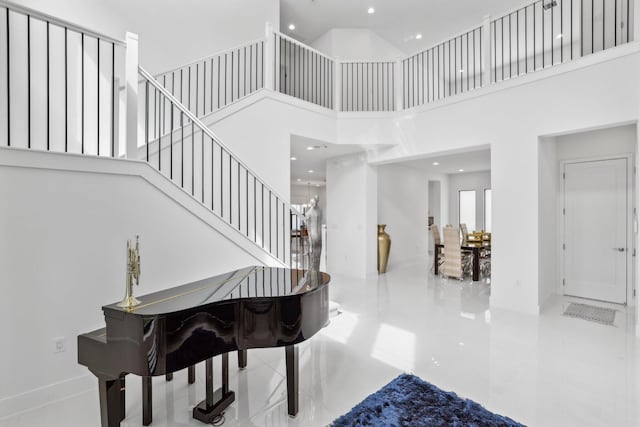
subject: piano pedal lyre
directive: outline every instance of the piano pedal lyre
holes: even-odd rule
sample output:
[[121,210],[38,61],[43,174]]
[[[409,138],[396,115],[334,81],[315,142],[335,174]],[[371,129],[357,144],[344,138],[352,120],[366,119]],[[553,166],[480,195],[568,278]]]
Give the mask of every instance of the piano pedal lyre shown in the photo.
[[193,418],[207,424],[211,424],[215,422],[226,408],[235,400],[235,393],[229,390],[229,360],[228,353],[221,354],[222,364],[222,387],[214,392],[213,387],[213,358],[207,359],[205,363],[206,371],[206,395],[205,399],[193,408]]

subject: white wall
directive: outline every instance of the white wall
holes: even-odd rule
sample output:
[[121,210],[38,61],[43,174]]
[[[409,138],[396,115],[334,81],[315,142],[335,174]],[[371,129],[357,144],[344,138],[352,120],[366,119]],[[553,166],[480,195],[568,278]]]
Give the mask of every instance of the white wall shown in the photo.
[[394,164],[378,166],[378,223],[387,224],[386,231],[390,236],[392,240],[388,270],[420,257],[425,258],[428,250],[427,245],[428,239],[427,218],[429,194],[429,182],[427,173],[423,171]]
[[559,277],[559,259],[561,255],[559,246],[560,232],[559,200],[560,196],[559,179],[559,167],[556,137],[540,138],[538,165],[539,171],[538,225],[539,257],[538,263],[539,285],[538,294],[541,308],[545,302],[553,293],[558,292],[560,286]]
[[[0,168],[0,198],[2,202],[0,221],[0,280],[3,284],[3,296],[0,300],[0,334],[3,338],[3,362],[0,367],[0,416],[41,405],[84,389],[90,384],[87,369],[77,364],[76,335],[105,326],[101,306],[123,299],[125,287],[125,242],[140,234],[142,269],[140,284],[133,292],[140,295],[250,265],[260,265],[262,261],[228,239],[234,235],[193,198],[175,187],[146,164],[136,162],[2,149]],[[66,352],[54,354],[53,338],[65,337]],[[243,238],[237,241],[245,245],[249,241]]]
[[369,165],[364,155],[356,154],[327,161],[327,208],[325,212],[327,227],[327,251],[328,255],[327,268],[328,273],[361,278],[376,274],[377,266],[377,169]]
[[[458,173],[449,175],[448,184],[449,182],[449,215],[447,223],[451,224],[455,227],[458,227],[460,223],[459,216],[459,191],[466,190],[476,190],[476,231],[484,229],[484,189],[491,189],[491,174],[488,170],[484,172]],[[470,228],[470,232],[475,231]]]
[[140,37],[140,64],[154,74],[176,67],[194,60],[243,43],[250,40],[265,37],[265,22],[271,22],[275,28],[279,28],[279,0],[182,0],[177,3],[170,0],[56,0],[16,0],[17,3],[78,24],[116,38],[123,39],[126,31],[137,33]]
[[402,58],[406,55],[393,45],[369,29],[332,29],[310,44],[310,46],[335,59],[340,60],[393,60]]

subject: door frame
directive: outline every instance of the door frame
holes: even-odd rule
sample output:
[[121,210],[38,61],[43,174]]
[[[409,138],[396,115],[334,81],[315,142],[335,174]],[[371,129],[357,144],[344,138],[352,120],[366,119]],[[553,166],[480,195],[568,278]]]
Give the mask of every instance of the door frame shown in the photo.
[[633,222],[634,218],[634,191],[635,183],[634,179],[635,171],[634,153],[622,153],[614,155],[583,157],[560,160],[559,171],[559,179],[561,195],[561,203],[559,204],[558,215],[561,231],[558,235],[558,245],[560,253],[559,286],[561,295],[566,295],[563,280],[565,277],[565,252],[562,245],[566,242],[565,218],[563,212],[566,206],[565,182],[563,176],[566,164],[585,163],[608,160],[623,159],[627,159],[627,188],[626,197],[627,205],[626,220],[627,224],[626,245],[626,283],[625,301],[623,305],[627,306],[634,301],[633,290],[633,267],[634,255],[636,251]]

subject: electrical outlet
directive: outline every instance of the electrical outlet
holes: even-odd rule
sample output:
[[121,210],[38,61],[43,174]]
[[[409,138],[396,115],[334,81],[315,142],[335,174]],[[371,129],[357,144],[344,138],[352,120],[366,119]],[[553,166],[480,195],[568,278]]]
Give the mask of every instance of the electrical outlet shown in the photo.
[[64,337],[53,338],[53,351],[54,353],[58,353],[65,352],[66,350],[66,341]]

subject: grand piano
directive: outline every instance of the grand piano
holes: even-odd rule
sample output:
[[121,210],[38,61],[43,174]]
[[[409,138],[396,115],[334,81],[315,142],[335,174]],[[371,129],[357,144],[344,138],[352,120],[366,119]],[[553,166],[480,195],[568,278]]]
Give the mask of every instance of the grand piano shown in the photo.
[[[143,392],[150,401],[150,380],[152,376],[169,375],[188,367],[191,382],[195,363],[206,361],[206,395],[204,400],[193,409],[194,418],[208,423],[235,399],[228,382],[228,352],[238,351],[240,366],[246,365],[246,349],[284,346],[286,360],[288,413],[294,417],[298,411],[298,353],[297,344],[310,338],[327,323],[329,310],[328,285],[330,278],[326,273],[282,268],[248,267],[239,270],[139,297],[141,303],[132,309],[118,307],[116,303],[102,307],[107,327],[78,336],[78,362],[87,367],[98,379],[102,427],[117,427],[125,417],[125,375],[132,374],[143,377]],[[213,392],[213,357],[219,355],[222,359],[222,387]],[[143,419],[146,426],[151,421],[150,413],[144,409]]]

